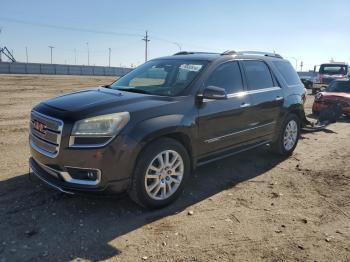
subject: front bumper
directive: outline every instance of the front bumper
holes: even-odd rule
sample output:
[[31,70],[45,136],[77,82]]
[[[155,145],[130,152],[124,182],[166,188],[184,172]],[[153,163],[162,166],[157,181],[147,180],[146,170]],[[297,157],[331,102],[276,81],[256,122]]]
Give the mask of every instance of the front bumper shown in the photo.
[[122,193],[127,190],[129,183],[129,179],[126,179],[118,181],[111,182],[107,184],[107,185],[103,187],[99,186],[94,187],[72,183],[67,182],[61,175],[59,170],[54,170],[50,168],[50,171],[48,172],[47,168],[48,167],[37,161],[32,157],[29,160],[29,166],[32,171],[32,173],[44,183],[53,189],[58,191],[64,193],[72,195],[78,193],[103,193],[101,194],[110,193]]
[[[68,144],[63,137],[58,155],[53,158],[41,153],[30,145],[31,157],[29,161],[34,174],[46,183],[58,190],[65,193],[84,192],[95,192],[118,193],[123,193],[128,189],[130,180],[132,175],[137,156],[140,149],[140,145],[126,136],[120,135],[114,141],[102,148],[69,148]],[[71,167],[82,169],[97,170],[99,175],[98,183],[79,183],[75,180],[70,179],[67,175],[70,171]]]
[[[321,102],[319,101],[315,101],[313,104],[312,109],[313,113],[319,113],[324,109],[328,108],[330,105],[330,103]],[[341,106],[342,113],[345,115],[350,116],[350,106]]]
[[120,193],[127,190],[134,168],[137,156],[141,149],[141,145],[128,136],[121,133],[106,145],[96,147],[71,147],[69,141],[73,125],[75,121],[68,115],[61,115],[57,112],[52,112],[46,108],[40,108],[33,111],[31,115],[29,141],[31,155],[30,164],[35,174],[45,182],[59,190],[70,192],[77,191],[100,192],[110,191]]

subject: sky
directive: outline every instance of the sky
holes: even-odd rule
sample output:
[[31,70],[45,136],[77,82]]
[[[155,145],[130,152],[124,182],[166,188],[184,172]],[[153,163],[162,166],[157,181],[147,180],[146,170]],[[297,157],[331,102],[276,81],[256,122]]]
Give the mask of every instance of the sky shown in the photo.
[[222,52],[226,50],[250,50],[275,52],[290,60],[300,71],[300,63],[303,62],[303,71],[313,69],[313,66],[330,60],[350,62],[350,0],[344,0],[263,0],[230,0],[181,0],[165,1],[158,0],[136,1],[102,0],[96,1],[84,0],[62,0],[58,1],[38,0],[25,1],[15,0],[8,1],[0,0],[1,7],[0,12],[0,46],[6,46],[11,50],[18,61],[26,61],[26,46],[28,51],[28,62],[50,63],[50,50],[48,46],[53,46],[53,63],[72,64],[88,64],[88,53],[90,65],[109,65],[109,48],[111,48],[111,66],[134,66],[142,64],[145,59],[145,43],[142,39],[147,29],[149,36],[149,59],[173,54],[180,50]]

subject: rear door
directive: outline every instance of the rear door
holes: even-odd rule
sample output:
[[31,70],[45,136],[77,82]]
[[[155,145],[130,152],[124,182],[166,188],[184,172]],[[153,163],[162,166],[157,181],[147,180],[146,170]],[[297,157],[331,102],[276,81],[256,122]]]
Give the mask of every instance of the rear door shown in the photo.
[[246,60],[241,62],[243,65],[247,83],[247,89],[252,101],[252,106],[253,116],[251,124],[250,124],[253,129],[254,135],[256,140],[263,139],[267,139],[271,138],[274,132],[277,120],[283,105],[283,93],[281,87],[278,86],[271,73],[269,66],[263,60]]
[[198,126],[199,150],[201,155],[209,154],[215,151],[224,150],[241,143],[249,139],[245,132],[249,125],[249,121],[251,117],[250,108],[251,103],[250,98],[245,91],[242,79],[242,73],[239,63],[235,61],[230,61],[217,66],[204,82],[204,86],[214,86],[224,88],[227,94],[227,99],[223,100],[206,100],[199,106],[198,113]]

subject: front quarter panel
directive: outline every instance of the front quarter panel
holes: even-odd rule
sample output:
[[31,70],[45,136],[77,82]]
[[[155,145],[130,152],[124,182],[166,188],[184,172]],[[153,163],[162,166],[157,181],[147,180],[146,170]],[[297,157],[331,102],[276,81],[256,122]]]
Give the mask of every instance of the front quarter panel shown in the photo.
[[160,116],[145,120],[135,125],[132,129],[128,131],[128,136],[134,140],[139,144],[139,151],[148,143],[160,137],[175,134],[180,134],[187,137],[191,141],[191,145],[195,139],[196,135],[196,127],[194,118],[187,115],[175,114],[171,115]]

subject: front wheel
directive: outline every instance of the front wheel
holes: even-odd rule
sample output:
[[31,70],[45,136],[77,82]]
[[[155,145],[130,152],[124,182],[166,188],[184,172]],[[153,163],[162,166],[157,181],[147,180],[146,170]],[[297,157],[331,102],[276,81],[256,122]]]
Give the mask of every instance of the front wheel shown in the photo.
[[300,133],[300,120],[296,115],[292,114],[291,114],[286,117],[286,118],[283,123],[279,132],[277,139],[274,143],[271,144],[272,148],[273,151],[281,155],[285,155],[287,156],[292,154],[297,145],[299,139]]
[[132,185],[129,194],[134,201],[142,206],[150,208],[159,208],[167,205],[176,200],[180,194],[190,173],[190,160],[187,151],[182,144],[173,139],[167,138],[162,138],[148,145],[141,153],[138,159],[135,170]]

